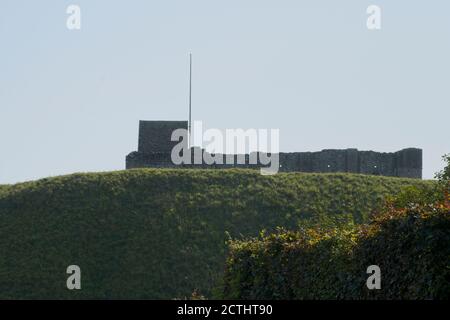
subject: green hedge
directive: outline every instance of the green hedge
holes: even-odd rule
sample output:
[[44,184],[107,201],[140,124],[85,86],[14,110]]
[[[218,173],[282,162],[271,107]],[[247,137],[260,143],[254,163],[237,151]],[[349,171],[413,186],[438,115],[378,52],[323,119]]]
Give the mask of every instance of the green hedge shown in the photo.
[[[296,232],[282,231],[246,241],[231,241],[221,298],[238,299],[450,299],[450,208],[441,204],[414,207],[405,209],[391,208],[373,220],[369,225],[355,228],[327,231],[302,230]],[[368,290],[366,284],[368,276],[366,270],[369,265],[378,265],[381,270],[381,290]]]
[[[188,296],[196,289],[208,297],[222,276],[225,263],[228,237],[256,236],[262,228],[272,232],[278,226],[293,229],[304,223],[330,225],[338,223],[363,222],[382,202],[386,195],[397,193],[403,186],[412,185],[428,188],[432,183],[419,180],[345,174],[313,174],[285,173],[272,176],[262,176],[255,170],[191,170],[139,169],[109,173],[77,174],[8,186],[0,188],[0,298],[172,298]],[[82,291],[70,291],[66,289],[66,267],[72,264],[80,265],[82,272]]]

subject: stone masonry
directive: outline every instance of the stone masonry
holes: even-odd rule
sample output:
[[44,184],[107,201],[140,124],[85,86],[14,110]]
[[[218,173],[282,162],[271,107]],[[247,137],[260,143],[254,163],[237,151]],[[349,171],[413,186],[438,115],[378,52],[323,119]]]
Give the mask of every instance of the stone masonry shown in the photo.
[[[316,152],[305,152],[279,153],[280,172],[345,172],[422,179],[422,149],[410,148],[391,153],[385,153],[370,151],[360,151],[356,149],[329,149]],[[140,121],[138,150],[126,156],[126,169],[151,167],[155,168],[199,168],[208,169],[233,168],[259,168],[263,166],[259,164],[249,164],[249,154],[240,156],[245,159],[245,163],[238,164],[239,155],[214,155],[223,159],[223,164],[208,165],[204,163],[200,164],[185,164],[177,165],[171,162],[171,151],[178,141],[171,141],[172,132],[177,129],[187,129],[188,121]],[[206,151],[196,148],[191,148],[192,160],[195,150],[202,155]],[[227,157],[234,158],[233,164],[226,164]]]

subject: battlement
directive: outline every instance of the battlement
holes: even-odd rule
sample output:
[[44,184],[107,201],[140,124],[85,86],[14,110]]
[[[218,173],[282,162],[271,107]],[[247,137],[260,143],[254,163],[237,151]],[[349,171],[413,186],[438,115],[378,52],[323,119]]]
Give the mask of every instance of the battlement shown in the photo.
[[[316,152],[305,152],[279,153],[279,172],[346,172],[422,179],[422,149],[408,148],[392,153],[386,153],[370,151],[360,151],[356,149],[329,149]],[[264,167],[259,160],[262,153],[256,153],[257,162],[249,165],[249,159],[254,153],[250,155],[213,155],[217,158],[223,159],[222,164],[209,165],[204,163],[196,164],[192,161],[186,164],[177,165],[172,162],[171,157],[172,148],[179,142],[171,140],[172,132],[177,129],[187,129],[188,125],[187,121],[140,121],[139,128],[139,142],[138,151],[132,152],[126,157],[126,169],[151,167],[160,168],[192,168],[215,169],[236,167],[243,168],[259,168]],[[190,156],[193,160],[195,152],[203,157],[207,151],[192,147]],[[245,160],[243,164],[235,161],[240,157]],[[231,158],[235,160],[230,165],[226,160]]]

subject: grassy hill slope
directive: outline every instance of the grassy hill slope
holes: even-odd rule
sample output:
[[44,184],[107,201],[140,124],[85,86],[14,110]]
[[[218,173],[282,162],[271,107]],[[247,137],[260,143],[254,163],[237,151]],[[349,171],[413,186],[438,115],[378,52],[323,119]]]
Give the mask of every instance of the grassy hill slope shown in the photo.
[[[107,173],[76,174],[14,185],[0,187],[0,298],[171,298],[188,296],[195,288],[208,296],[224,270],[227,233],[234,237],[257,235],[261,229],[272,230],[278,226],[294,228],[303,220],[324,223],[353,220],[357,223],[365,221],[372,210],[381,205],[384,196],[398,192],[402,186],[413,185],[428,187],[432,182],[417,180],[346,174],[320,174],[286,173],[270,176],[262,176],[255,170],[191,170],[140,169]],[[82,272],[82,289],[73,291],[66,290],[66,267],[73,264],[80,265]]]

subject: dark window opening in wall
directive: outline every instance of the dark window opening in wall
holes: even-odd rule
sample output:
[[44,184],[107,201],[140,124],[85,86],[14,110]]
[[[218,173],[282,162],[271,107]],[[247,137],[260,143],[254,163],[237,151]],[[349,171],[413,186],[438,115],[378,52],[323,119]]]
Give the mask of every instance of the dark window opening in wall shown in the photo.
[[372,174],[375,175],[380,175],[380,170],[379,170],[377,165],[374,165],[373,167]]

